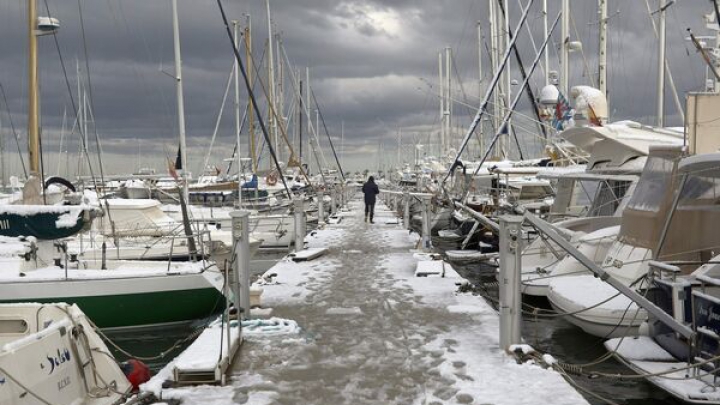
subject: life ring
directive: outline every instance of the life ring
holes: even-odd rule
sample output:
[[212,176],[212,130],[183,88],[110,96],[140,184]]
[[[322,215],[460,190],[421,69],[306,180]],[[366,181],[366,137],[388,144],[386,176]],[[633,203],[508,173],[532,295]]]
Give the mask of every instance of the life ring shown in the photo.
[[265,179],[267,185],[273,186],[273,185],[277,184],[277,176],[275,173],[271,173],[267,175]]

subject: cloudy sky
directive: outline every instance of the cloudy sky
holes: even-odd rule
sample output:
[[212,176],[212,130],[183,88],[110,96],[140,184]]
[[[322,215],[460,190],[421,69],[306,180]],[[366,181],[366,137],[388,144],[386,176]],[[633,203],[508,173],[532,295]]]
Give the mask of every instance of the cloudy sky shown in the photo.
[[[466,129],[479,103],[477,22],[482,24],[484,39],[489,41],[486,0],[302,0],[286,1],[270,0],[273,27],[280,35],[292,70],[303,71],[310,67],[311,83],[328,129],[340,153],[340,131],[344,122],[344,164],[349,170],[377,169],[379,164],[390,165],[397,160],[398,131],[402,133],[401,160],[410,160],[413,143],[436,144],[439,125],[437,54],[443,47],[452,46],[457,71],[453,72],[454,123],[458,136]],[[41,103],[46,173],[78,174],[79,131],[71,131],[75,119],[70,90],[77,106],[77,64],[93,110],[93,122],[89,122],[90,136],[100,136],[106,173],[130,172],[141,167],[153,167],[164,170],[166,157],[174,155],[178,143],[173,70],[172,28],[170,0],[37,0],[41,14],[60,18],[62,28],[55,37],[40,37]],[[179,8],[190,168],[197,174],[208,150],[234,59],[215,0],[179,0]],[[645,0],[609,0],[609,95],[611,120],[631,119],[649,124],[655,123],[657,46]],[[5,148],[5,174],[21,174],[11,120],[19,136],[22,152],[26,147],[26,0],[0,0],[0,81],[9,102],[0,101],[0,129]],[[668,59],[682,100],[686,91],[701,90],[705,79],[705,65],[685,38],[689,27],[698,35],[709,35],[701,16],[711,10],[708,1],[677,0],[668,11]],[[571,85],[595,83],[598,17],[595,0],[573,1],[571,39],[583,42],[583,51],[572,54]],[[229,18],[243,21],[251,15],[255,62],[261,65],[267,37],[267,18],[264,0],[223,0]],[[228,100],[209,161],[224,168],[234,143],[232,98]],[[537,0],[517,43],[528,65],[534,56],[533,45],[542,43],[541,0]],[[539,141],[531,124],[518,122],[522,146],[530,151]],[[666,107],[668,125],[682,125],[668,89]],[[550,51],[552,69],[559,70],[557,49],[560,36],[556,31]],[[513,28],[519,15],[520,0],[509,0]],[[285,109],[292,105],[290,80],[285,81]],[[560,0],[548,0],[551,21],[559,10]],[[532,78],[535,91],[545,83],[540,69]],[[323,131],[321,141],[327,161],[333,160]],[[483,66],[488,69],[487,44],[483,43]],[[242,90],[240,103],[244,108],[246,96]],[[657,8],[657,0],[648,0],[652,9]],[[512,77],[522,81],[515,68]],[[266,108],[264,97],[260,96],[263,112]],[[67,129],[62,131],[64,114]]]

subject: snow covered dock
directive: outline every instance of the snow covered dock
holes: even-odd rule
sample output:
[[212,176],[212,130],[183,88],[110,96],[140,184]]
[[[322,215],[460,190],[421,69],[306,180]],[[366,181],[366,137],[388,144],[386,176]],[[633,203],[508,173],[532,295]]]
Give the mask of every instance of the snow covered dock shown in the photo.
[[243,332],[245,340],[231,370],[227,387],[208,386],[162,389],[162,399],[180,399],[184,405],[244,403],[256,405],[273,404],[513,404],[588,404],[557,372],[529,364],[519,364],[498,348],[498,314],[480,297],[456,291],[463,279],[446,263],[443,276],[416,277],[417,262],[428,257],[412,252],[419,239],[395,223],[393,215],[379,201],[375,224],[364,223],[362,201],[353,200],[349,212],[339,212],[342,220],[306,237],[310,248],[328,248],[327,254],[312,261],[298,262],[282,260],[268,272],[277,274],[273,282],[263,285],[263,306],[272,308],[274,328],[252,328]]

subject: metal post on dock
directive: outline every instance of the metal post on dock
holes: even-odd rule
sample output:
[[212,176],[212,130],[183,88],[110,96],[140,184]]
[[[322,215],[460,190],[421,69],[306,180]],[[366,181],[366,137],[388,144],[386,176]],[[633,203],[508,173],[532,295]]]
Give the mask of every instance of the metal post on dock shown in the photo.
[[431,239],[430,224],[430,209],[431,205],[429,196],[422,196],[422,250],[426,251],[430,251],[432,247]]
[[499,288],[500,320],[499,341],[501,350],[507,350],[512,344],[521,344],[521,298],[520,283],[521,279],[522,231],[523,216],[501,216],[500,221],[500,279]]
[[325,225],[325,218],[324,201],[324,197],[325,195],[324,191],[318,191],[317,195],[318,203],[317,201],[318,213],[318,227],[321,227]]
[[234,304],[238,312],[238,319],[247,319],[250,315],[250,282],[249,237],[249,218],[250,212],[242,210],[240,211],[232,211],[230,215],[232,219],[232,232],[235,245],[234,269],[231,282],[234,299]]
[[342,211],[346,211],[347,207],[348,197],[348,191],[347,187],[345,183],[341,183],[341,209]]
[[405,229],[410,230],[410,196],[408,192],[404,190],[403,195],[403,202],[404,206],[403,217],[403,225]]
[[344,211],[346,202],[346,198],[345,193],[346,192],[344,183],[341,183],[339,188],[340,194],[340,210],[343,211]]
[[331,189],[331,216],[335,217],[334,216],[337,214],[337,187],[338,186],[334,185]]
[[294,201],[294,217],[295,247],[295,251],[298,252],[304,249],[304,240],[306,233],[306,215],[304,209],[304,198],[296,198]]

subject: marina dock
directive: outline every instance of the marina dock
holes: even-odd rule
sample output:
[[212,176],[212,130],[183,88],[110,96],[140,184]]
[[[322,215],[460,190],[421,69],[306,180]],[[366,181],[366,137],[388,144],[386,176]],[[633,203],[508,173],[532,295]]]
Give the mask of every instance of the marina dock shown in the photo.
[[227,385],[162,388],[163,372],[144,387],[155,391],[160,400],[179,399],[184,404],[388,404],[586,404],[586,400],[558,373],[535,364],[518,364],[514,357],[498,348],[499,315],[479,296],[458,290],[465,282],[448,263],[420,267],[425,269],[441,267],[440,275],[426,270],[426,277],[417,277],[418,262],[434,258],[417,250],[419,236],[402,228],[395,214],[379,201],[374,225],[363,221],[362,201],[355,199],[348,202],[348,209],[337,212],[339,220],[309,234],[306,239],[307,248],[328,248],[327,254],[313,260],[296,262],[287,257],[265,273],[276,275],[263,285],[262,306],[266,309],[250,312],[266,320],[244,321],[243,343],[229,370]]

